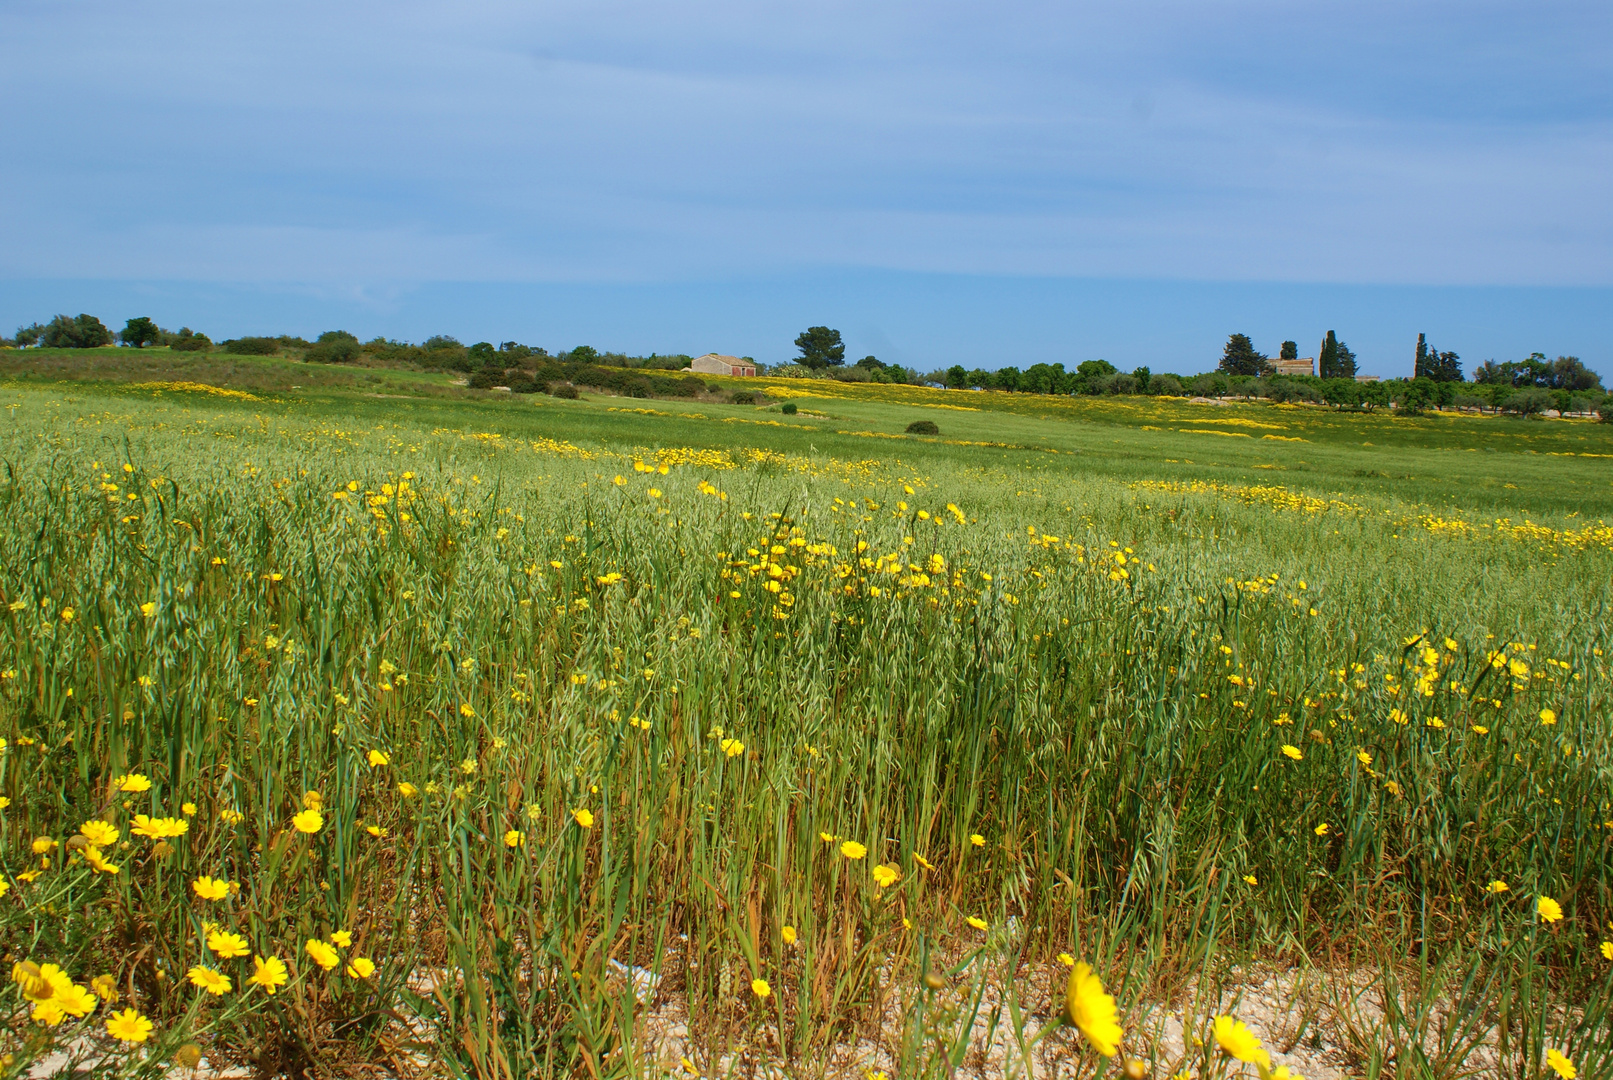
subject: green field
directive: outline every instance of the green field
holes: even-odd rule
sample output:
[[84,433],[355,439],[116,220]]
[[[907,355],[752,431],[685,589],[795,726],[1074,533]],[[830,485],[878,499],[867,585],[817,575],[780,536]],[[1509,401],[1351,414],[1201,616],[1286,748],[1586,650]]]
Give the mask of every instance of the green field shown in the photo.
[[[5,992],[5,1076],[62,1047],[108,1075],[162,1074],[185,1045],[273,1076],[384,1070],[482,1076],[725,1075],[1088,1075],[1135,1059],[1154,1077],[1274,1074],[1277,1066],[1355,1076],[1551,1075],[1546,1050],[1564,1052],[1584,1077],[1613,1075],[1613,751],[1608,660],[1613,541],[1613,425],[1571,420],[1337,413],[1320,407],[978,393],[821,381],[720,380],[703,401],[472,393],[442,375],[107,350],[104,357],[2,355],[0,630],[0,940],[10,963],[60,966],[55,982],[24,967]],[[1060,1017],[1070,960],[1090,963],[1118,1004],[1126,1038],[1112,1061]],[[1274,1064],[1237,1062],[1210,1031],[1261,971],[1284,980],[1293,1022],[1248,1014]],[[129,1025],[131,1008],[152,1023],[144,1042],[114,1040]],[[724,404],[729,391],[760,389],[770,406]],[[927,418],[940,436],[902,434]]]

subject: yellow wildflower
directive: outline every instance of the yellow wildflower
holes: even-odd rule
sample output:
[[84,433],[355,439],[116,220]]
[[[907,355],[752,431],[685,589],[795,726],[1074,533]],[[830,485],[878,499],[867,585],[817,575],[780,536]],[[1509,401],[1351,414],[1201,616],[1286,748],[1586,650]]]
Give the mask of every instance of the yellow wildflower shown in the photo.
[[230,959],[247,955],[250,951],[245,940],[242,936],[215,928],[208,933],[206,941],[208,949],[221,959]]
[[189,969],[186,975],[192,984],[216,996],[224,994],[231,989],[231,981],[228,975],[202,965],[196,965]]
[[117,828],[106,822],[99,820],[91,820],[82,825],[79,831],[92,847],[105,848],[117,843],[121,834]]
[[1085,961],[1074,965],[1067,983],[1064,1018],[1076,1026],[1099,1053],[1106,1057],[1113,1057],[1117,1052],[1124,1032],[1118,1022],[1115,999],[1104,991],[1100,980]]
[[1577,1071],[1571,1060],[1560,1051],[1554,1048],[1547,1048],[1546,1053],[1546,1064],[1564,1080],[1575,1080]]
[[213,878],[205,875],[194,880],[192,887],[197,896],[206,900],[215,901],[223,899],[229,893],[229,884],[226,880]]
[[1223,1051],[1240,1062],[1263,1062],[1269,1058],[1261,1047],[1261,1042],[1244,1023],[1229,1016],[1217,1016],[1214,1022],[1214,1037]]
[[273,956],[266,958],[254,955],[254,971],[247,981],[259,986],[272,996],[278,988],[288,981],[288,971],[283,961]]
[[107,1034],[118,1041],[129,1043],[144,1043],[150,1035],[154,1026],[151,1020],[132,1007],[110,1015],[106,1023]]
[[336,950],[329,944],[318,939],[309,939],[305,945],[305,950],[308,956],[323,969],[328,971],[336,966],[339,961],[339,956]]

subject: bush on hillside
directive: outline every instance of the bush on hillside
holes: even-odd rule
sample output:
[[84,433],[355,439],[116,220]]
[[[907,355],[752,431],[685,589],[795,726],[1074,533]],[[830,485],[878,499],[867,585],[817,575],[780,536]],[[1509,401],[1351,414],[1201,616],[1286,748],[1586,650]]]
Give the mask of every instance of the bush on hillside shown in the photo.
[[927,420],[919,420],[909,424],[905,430],[908,434],[925,435],[939,435],[939,428],[935,422]]
[[183,327],[176,333],[166,334],[165,341],[169,348],[175,351],[204,351],[212,346],[212,342],[206,334],[193,331],[188,327]]
[[553,397],[571,400],[575,400],[580,397],[579,392],[575,386],[567,383],[562,383],[554,386],[550,392]]
[[278,338],[257,336],[225,340],[220,346],[225,353],[240,355],[268,356],[278,354],[280,347]]

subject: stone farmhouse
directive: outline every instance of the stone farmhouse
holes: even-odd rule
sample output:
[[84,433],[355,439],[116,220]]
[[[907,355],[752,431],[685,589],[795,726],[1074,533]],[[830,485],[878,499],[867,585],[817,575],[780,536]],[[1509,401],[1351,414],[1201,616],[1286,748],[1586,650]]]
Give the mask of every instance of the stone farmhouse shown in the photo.
[[713,353],[708,353],[692,360],[688,370],[694,373],[754,378],[757,374],[754,362],[738,357]]
[[1278,375],[1303,375],[1310,376],[1315,374],[1315,358],[1299,358],[1295,359],[1274,359],[1270,361]]

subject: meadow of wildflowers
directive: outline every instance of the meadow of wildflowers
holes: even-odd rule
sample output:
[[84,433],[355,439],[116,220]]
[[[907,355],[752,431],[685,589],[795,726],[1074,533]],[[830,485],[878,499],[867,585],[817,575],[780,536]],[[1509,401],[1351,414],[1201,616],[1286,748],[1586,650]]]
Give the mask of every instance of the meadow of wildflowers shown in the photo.
[[[1610,736],[1608,442],[1594,427],[1580,459],[1449,454],[1397,489],[1368,451],[1317,448],[1310,472],[1285,459],[1213,461],[1196,429],[1089,429],[1085,444],[1034,445],[1040,428],[901,442],[833,419],[811,429],[756,411],[729,422],[680,404],[617,410],[605,402],[472,406],[222,397],[178,387],[143,393],[11,388],[0,448],[0,943],[7,965],[0,1075],[21,1075],[53,1053],[105,1075],[160,1075],[198,1059],[299,1076],[377,1070],[486,1077],[743,1073],[945,1075],[967,1068],[983,1016],[1020,1049],[990,1068],[1022,1073],[1292,1077],[1285,1053],[1192,991],[1251,964],[1350,973],[1383,998],[1382,1023],[1339,1051],[1350,1076],[1605,1076],[1613,1072],[1613,747]],[[1467,464],[1548,483],[1536,491],[1462,480]],[[681,1040],[669,1061],[649,1017],[675,1001]],[[1148,1034],[1167,1012],[1189,1033],[1178,1052]],[[1570,509],[1564,485],[1598,493]]]

